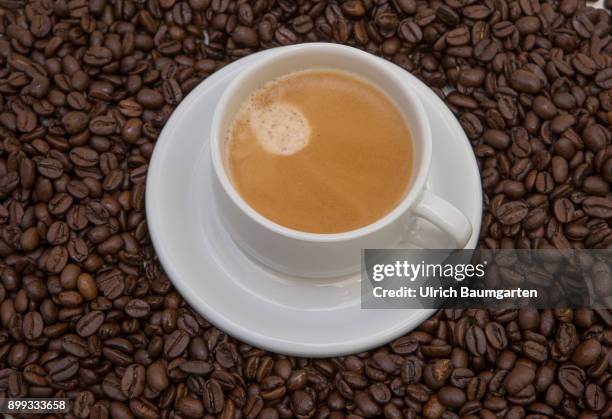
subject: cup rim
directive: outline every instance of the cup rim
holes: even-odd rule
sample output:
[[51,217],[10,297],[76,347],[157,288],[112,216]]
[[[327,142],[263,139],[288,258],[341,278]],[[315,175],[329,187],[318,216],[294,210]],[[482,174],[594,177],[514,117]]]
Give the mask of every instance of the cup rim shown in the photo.
[[[408,211],[422,193],[430,169],[432,148],[431,130],[428,119],[421,101],[417,94],[409,92],[404,80],[400,80],[382,59],[353,47],[328,43],[306,43],[298,46],[294,49],[283,54],[264,57],[257,63],[240,73],[227,87],[216,106],[211,125],[210,138],[211,145],[210,152],[215,174],[224,191],[232,201],[245,215],[263,227],[277,234],[293,239],[310,242],[329,243],[357,239],[381,230],[397,220]],[[267,218],[250,206],[240,195],[229,178],[221,153],[221,141],[224,136],[220,132],[221,120],[226,111],[228,103],[239,88],[255,74],[279,59],[285,59],[313,51],[322,51],[335,54],[350,55],[382,73],[401,88],[394,94],[400,94],[412,104],[424,134],[420,139],[422,151],[418,157],[422,157],[420,169],[414,173],[410,188],[400,202],[389,212],[372,223],[356,229],[338,233],[318,233],[306,232],[286,227]],[[389,93],[370,80],[391,97]],[[404,114],[404,109],[399,110]]]

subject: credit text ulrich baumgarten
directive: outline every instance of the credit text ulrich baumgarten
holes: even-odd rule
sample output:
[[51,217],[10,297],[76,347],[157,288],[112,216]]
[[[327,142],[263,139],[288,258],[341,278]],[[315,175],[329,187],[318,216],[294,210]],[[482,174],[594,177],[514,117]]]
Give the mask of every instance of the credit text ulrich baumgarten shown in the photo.
[[[418,263],[413,263],[406,261],[395,261],[394,263],[373,265],[370,278],[374,282],[372,291],[374,298],[493,298],[498,300],[522,298],[538,298],[538,291],[534,289],[524,289],[519,287],[511,289],[477,289],[467,286],[458,286],[448,287],[427,285],[423,284],[427,278],[452,279],[460,283],[467,278],[480,279],[485,278],[487,262],[476,264],[451,264],[429,263],[422,262]],[[418,280],[418,284],[388,288],[383,285],[386,279],[402,279],[413,283]]]

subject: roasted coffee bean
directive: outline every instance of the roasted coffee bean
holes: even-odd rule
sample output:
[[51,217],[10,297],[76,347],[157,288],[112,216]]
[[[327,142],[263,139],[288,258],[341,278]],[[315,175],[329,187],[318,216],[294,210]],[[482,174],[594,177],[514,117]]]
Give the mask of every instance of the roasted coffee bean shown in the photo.
[[62,339],[61,346],[63,351],[71,355],[75,356],[79,358],[85,358],[91,355],[86,341],[78,336],[71,334],[67,334]]
[[526,217],[528,213],[528,209],[527,205],[519,201],[511,201],[506,203],[499,207],[496,211],[496,215],[500,223],[508,225],[515,224],[520,222]]
[[481,68],[467,68],[461,70],[459,75],[458,82],[462,85],[468,87],[478,87],[482,85],[484,81],[486,76],[486,72]]
[[505,329],[499,323],[495,322],[491,322],[486,325],[484,330],[486,338],[489,343],[494,349],[499,350],[503,349],[507,346],[508,342],[506,335]]
[[492,60],[496,55],[499,51],[499,47],[493,40],[489,39],[483,39],[476,44],[473,51],[474,57],[478,60],[482,62],[488,62]]
[[89,117],[86,113],[78,111],[72,111],[67,113],[62,117],[61,121],[66,131],[70,134],[76,134],[84,130],[88,126],[89,122]]
[[70,158],[73,163],[77,166],[82,167],[89,167],[96,166],[99,160],[99,154],[93,149],[85,147],[76,147],[70,151]]
[[586,405],[588,406],[588,408],[594,411],[601,411],[605,407],[606,401],[606,396],[604,392],[600,386],[594,383],[591,383],[586,387],[584,396]]
[[[202,417],[204,413],[204,407],[202,401],[190,396],[186,396],[181,398],[177,402],[177,409],[182,413],[188,417],[194,417],[192,418]],[[260,412],[260,416],[262,415]]]
[[523,346],[523,351],[526,357],[536,362],[542,363],[547,360],[548,356],[548,352],[547,348],[543,345],[537,342],[531,341],[526,341]]
[[144,88],[137,93],[136,99],[142,106],[148,109],[158,109],[162,107],[164,100],[162,93],[158,91],[148,88]]
[[558,110],[551,100],[546,97],[541,95],[535,97],[532,104],[533,111],[535,112],[537,116],[543,119],[548,120],[553,118],[558,114]]
[[399,33],[403,39],[410,43],[415,44],[421,41],[423,37],[423,34],[420,26],[415,22],[411,20],[405,20],[400,24],[399,29]]
[[142,394],[145,388],[146,379],[145,374],[145,367],[138,364],[132,364],[126,368],[121,381],[121,390],[128,399],[137,398]]
[[106,65],[112,61],[112,51],[109,49],[102,46],[93,46],[85,51],[83,58],[84,63],[96,67],[100,67]]
[[486,339],[485,335],[483,331],[480,327],[476,326],[471,326],[466,332],[465,338],[467,347],[470,352],[477,356],[485,354],[486,348]]
[[484,132],[483,139],[485,143],[490,145],[496,149],[503,150],[507,148],[510,144],[511,140],[509,136],[504,132],[500,130],[491,129]]
[[77,278],[76,286],[78,290],[85,300],[89,301],[94,299],[97,295],[97,287],[95,281],[91,275],[87,273],[81,273]]
[[39,338],[42,334],[44,326],[44,321],[40,313],[35,311],[33,312],[29,312],[25,314],[22,325],[23,329],[23,335],[26,339],[30,340],[34,340]]
[[105,317],[103,312],[98,310],[93,310],[79,319],[76,325],[76,331],[79,336],[83,337],[87,337],[95,334],[102,324],[103,324]]
[[155,391],[159,392],[164,390],[169,386],[169,382],[165,365],[160,362],[155,362],[147,367],[146,374],[146,381],[148,386]]
[[130,409],[136,417],[146,419],[151,419],[159,417],[159,409],[149,401],[145,399],[140,398],[130,400],[128,404]]
[[74,415],[80,418],[88,418],[92,412],[91,409],[95,401],[95,395],[89,391],[84,391],[79,393],[74,401],[73,407],[72,407]]
[[9,396],[14,397],[25,397],[27,394],[28,388],[27,390],[27,385],[24,381],[21,373],[15,371],[10,374],[7,381],[6,385],[8,392]]
[[39,161],[37,165],[38,171],[41,175],[51,179],[56,179],[62,176],[63,172],[63,167],[60,161],[52,158],[46,158]]
[[56,359],[47,363],[47,370],[50,378],[53,382],[58,383],[62,382],[75,376],[79,368],[78,360],[70,355],[66,357]]
[[553,205],[553,211],[556,219],[561,223],[568,223],[572,221],[574,217],[575,209],[573,203],[569,199],[565,198],[559,198]]
[[224,394],[221,386],[218,381],[214,379],[210,379],[204,384],[203,393],[203,400],[204,406],[207,411],[211,413],[219,413],[223,410],[224,404]]
[[[510,77],[510,82],[513,88],[514,88],[520,92],[531,94],[535,94],[539,93],[543,86],[542,80],[536,75],[528,71],[524,70],[517,70],[512,73]],[[539,20],[535,19],[539,22]]]
[[182,371],[188,374],[199,375],[203,376],[207,375],[213,371],[213,365],[205,361],[193,360],[195,361],[186,361],[180,364],[179,367]]
[[504,387],[509,394],[514,396],[518,394],[522,391],[529,385],[532,383],[535,377],[535,372],[530,368],[526,366],[522,365],[518,365],[511,370],[506,376],[504,380]]
[[[310,394],[302,390],[298,390],[292,394],[290,403],[293,411],[296,415],[303,415],[307,416],[312,414],[314,412],[315,408],[314,400]],[[378,413],[378,408],[367,395],[367,393],[360,392],[359,395],[364,395],[359,399],[361,407],[365,407],[370,415],[372,411]]]
[[405,355],[416,351],[418,347],[418,341],[415,339],[408,336],[400,338],[391,343],[391,347],[393,351],[397,354],[401,355]]
[[180,356],[184,351],[187,347],[189,343],[189,337],[184,331],[180,330],[176,330],[171,334],[167,336],[164,342],[164,352],[168,357],[173,358]]
[[587,197],[582,203],[582,208],[586,214],[594,217],[601,218],[608,218],[612,217],[612,200],[606,198],[596,197]]
[[150,312],[150,306],[146,301],[138,299],[133,299],[127,303],[124,310],[128,316],[135,318],[140,318],[148,316]]
[[572,361],[577,365],[583,367],[587,367],[591,365],[599,358],[601,351],[601,344],[597,340],[593,339],[588,339],[581,343],[574,351],[572,357]]
[[237,26],[234,30],[231,36],[234,41],[238,45],[246,47],[254,48],[258,46],[259,42],[257,33],[255,29],[247,26]]
[[584,387],[584,381],[586,377],[584,371],[575,365],[565,364],[559,368],[558,375],[558,380],[561,387],[566,393],[573,397],[580,397],[583,395]]
[[461,390],[455,387],[448,386],[439,390],[438,395],[438,400],[445,406],[452,408],[458,408],[464,405],[466,401],[466,394]]

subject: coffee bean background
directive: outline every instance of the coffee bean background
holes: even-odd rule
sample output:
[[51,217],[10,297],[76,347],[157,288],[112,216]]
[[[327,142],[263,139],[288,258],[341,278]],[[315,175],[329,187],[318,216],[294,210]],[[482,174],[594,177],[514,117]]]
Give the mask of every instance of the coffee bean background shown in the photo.
[[606,10],[588,7],[583,0],[455,0],[433,1],[411,0],[0,0],[0,397],[70,397],[73,418],[181,418],[218,416],[224,418],[328,418],[385,416],[391,418],[595,418],[612,416],[612,312],[605,310],[443,310],[416,330],[385,346],[366,353],[328,359],[301,359],[272,354],[233,340],[190,309],[163,273],[148,237],[144,206],[146,169],[160,130],[176,105],[202,80],[228,63],[259,50],[301,42],[328,41],[352,45],[388,59],[424,80],[456,114],[473,146],[482,175],[485,205],[480,244],[489,248],[609,248],[612,244],[612,49],[610,1],[605,1]]

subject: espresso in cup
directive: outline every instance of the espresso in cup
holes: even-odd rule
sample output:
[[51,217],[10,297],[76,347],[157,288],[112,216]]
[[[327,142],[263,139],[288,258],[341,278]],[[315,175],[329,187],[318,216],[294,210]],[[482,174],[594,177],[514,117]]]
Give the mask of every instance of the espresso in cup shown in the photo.
[[397,206],[405,195],[411,179],[413,160],[413,150],[410,131],[401,112],[392,100],[379,88],[365,79],[347,72],[332,70],[309,70],[292,73],[268,82],[249,96],[241,106],[230,126],[227,134],[225,154],[227,171],[236,190],[251,207],[269,220],[286,227],[304,232],[328,234],[351,231],[371,224],[384,216]]

